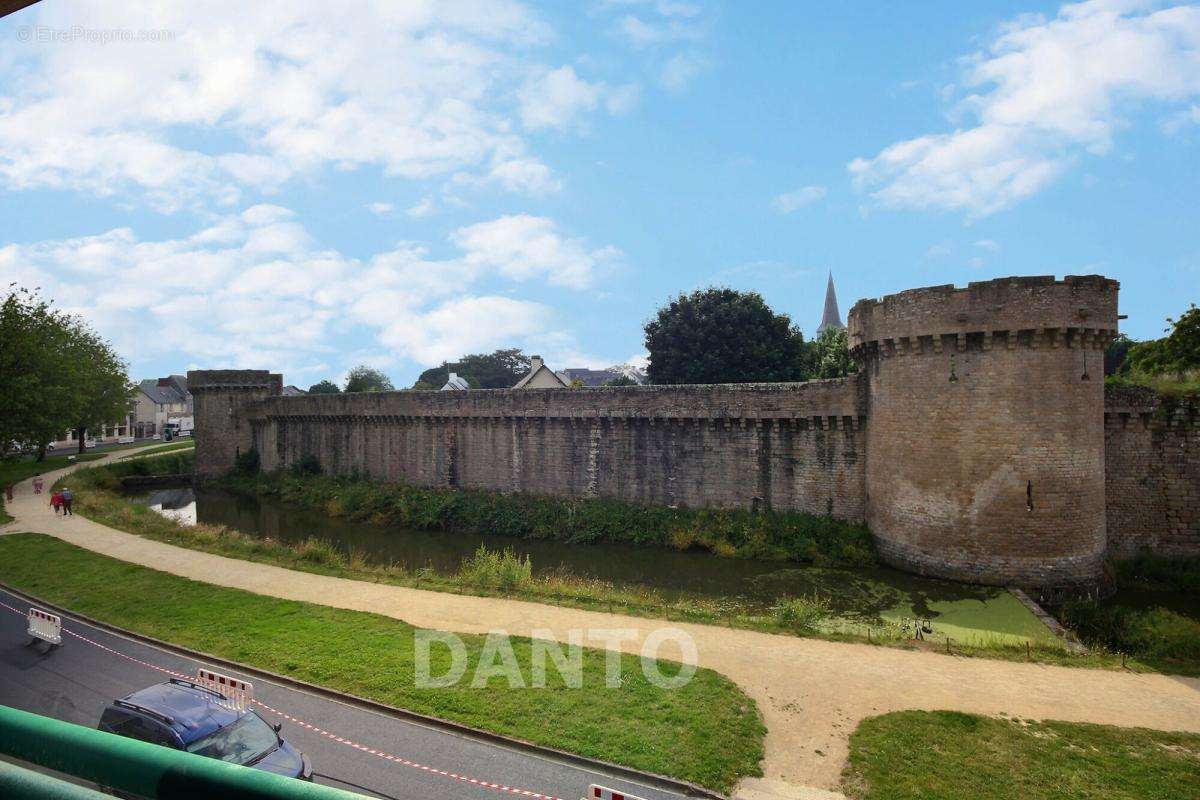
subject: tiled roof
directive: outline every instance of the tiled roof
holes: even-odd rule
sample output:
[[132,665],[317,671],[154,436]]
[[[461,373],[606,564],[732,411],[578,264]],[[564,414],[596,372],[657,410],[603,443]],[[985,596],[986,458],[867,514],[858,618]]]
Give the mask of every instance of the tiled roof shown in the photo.
[[186,376],[173,375],[166,378],[156,379],[147,379],[140,382],[137,387],[155,403],[161,405],[187,402],[188,394]]

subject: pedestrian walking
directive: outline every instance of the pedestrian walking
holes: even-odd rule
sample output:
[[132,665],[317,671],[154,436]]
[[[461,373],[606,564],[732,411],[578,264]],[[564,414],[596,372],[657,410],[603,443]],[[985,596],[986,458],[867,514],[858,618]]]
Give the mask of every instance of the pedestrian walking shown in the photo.
[[64,516],[73,515],[72,508],[73,494],[69,488],[64,487],[61,494]]
[[44,485],[44,479],[40,476],[35,476],[33,480],[33,486],[35,495],[39,495],[43,493]]
[[55,491],[51,493],[50,501],[50,505],[57,517],[62,507],[62,497],[60,491]]

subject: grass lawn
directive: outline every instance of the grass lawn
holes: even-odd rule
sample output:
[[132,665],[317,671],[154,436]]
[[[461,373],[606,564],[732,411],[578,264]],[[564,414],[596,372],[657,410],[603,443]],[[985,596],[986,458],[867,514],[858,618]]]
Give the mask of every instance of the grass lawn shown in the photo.
[[1030,722],[949,712],[905,711],[865,719],[851,737],[849,764],[845,771],[843,788],[850,797],[865,800],[942,800],[1059,800],[1193,800],[1200,796],[1200,735],[1062,722]]
[[[104,453],[86,453],[81,455],[73,453],[54,456],[48,456],[41,462],[31,459],[23,458],[19,460],[5,461],[0,461],[0,489],[10,484],[18,483],[31,477],[64,468],[70,463],[67,459],[68,455],[74,455],[77,463],[95,460],[103,457]],[[7,523],[13,519],[6,513],[3,503],[3,494],[0,492],[0,524]]]
[[[726,678],[702,668],[686,686],[672,690],[656,687],[644,677],[640,657],[621,656],[622,682],[618,688],[605,688],[605,651],[584,650],[582,688],[567,688],[553,665],[546,668],[547,688],[509,688],[505,678],[492,678],[485,689],[469,687],[484,637],[462,636],[470,651],[468,677],[452,688],[423,689],[414,686],[413,626],[382,616],[272,598],[197,582],[105,557],[39,534],[16,534],[0,538],[0,581],[67,608],[140,633],[383,702],[557,748],[689,780],[726,793],[741,776],[758,774],[765,731],[754,703]],[[513,637],[512,644],[527,687],[531,682],[530,640]],[[434,646],[431,674],[443,674],[450,661],[445,648]]]
[[153,455],[180,450],[194,449],[195,441],[189,438],[184,440],[165,444],[157,446],[135,453],[122,456],[122,460],[130,458],[139,458],[144,456]]
[[[244,534],[220,525],[183,525],[115,492],[120,475],[129,474],[136,464],[140,474],[174,474],[191,470],[176,460],[192,458],[191,450],[146,459],[123,461],[105,467],[80,470],[71,477],[76,513],[123,531],[187,548],[304,571],[431,590],[516,598],[551,604],[649,617],[892,646],[944,650],[946,635],[951,636],[954,654],[1095,668],[1122,668],[1121,656],[1103,653],[1072,654],[1004,588],[972,586],[968,597],[923,596],[918,603],[904,593],[860,575],[852,592],[865,608],[878,609],[883,622],[870,623],[835,616],[821,621],[816,627],[800,629],[781,621],[773,612],[748,607],[738,598],[692,595],[667,598],[654,589],[554,573],[506,587],[483,585],[459,575],[369,562],[361,552],[340,550],[326,542],[312,539],[296,543]],[[940,612],[934,621],[934,634],[917,644],[897,622],[905,617],[923,617],[930,611]],[[1127,662],[1130,669],[1155,669],[1159,666],[1132,659]],[[844,571],[807,567],[814,573],[843,575]],[[1190,673],[1186,665],[1172,664],[1167,671]],[[817,594],[830,595],[837,589],[818,586]]]

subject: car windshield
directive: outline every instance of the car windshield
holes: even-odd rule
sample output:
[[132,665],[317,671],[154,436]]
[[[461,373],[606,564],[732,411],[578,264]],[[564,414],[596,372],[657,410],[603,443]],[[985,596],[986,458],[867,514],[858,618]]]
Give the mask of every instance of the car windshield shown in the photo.
[[196,754],[238,764],[247,764],[260,758],[272,749],[279,743],[275,730],[256,714],[252,712],[246,714],[238,720],[207,737],[188,745],[187,750]]

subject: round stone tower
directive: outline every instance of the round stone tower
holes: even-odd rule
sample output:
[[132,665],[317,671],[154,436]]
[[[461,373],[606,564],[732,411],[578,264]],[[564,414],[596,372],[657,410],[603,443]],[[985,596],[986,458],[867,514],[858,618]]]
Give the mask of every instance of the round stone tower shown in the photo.
[[196,474],[204,478],[220,477],[234,467],[237,457],[253,447],[253,432],[249,423],[244,417],[245,410],[255,402],[282,393],[282,376],[263,370],[202,370],[188,372],[188,389],[193,396],[194,436],[196,443]]
[[1106,543],[1103,408],[1103,349],[1116,333],[1118,282],[1098,276],[1070,276],[1058,282],[1052,276],[1007,278],[969,284],[964,290],[949,285],[917,289],[855,304],[849,315],[850,346],[863,368],[869,414],[866,451],[867,520],[886,562],[928,575],[993,584],[1067,590],[1090,587],[1099,580]]

